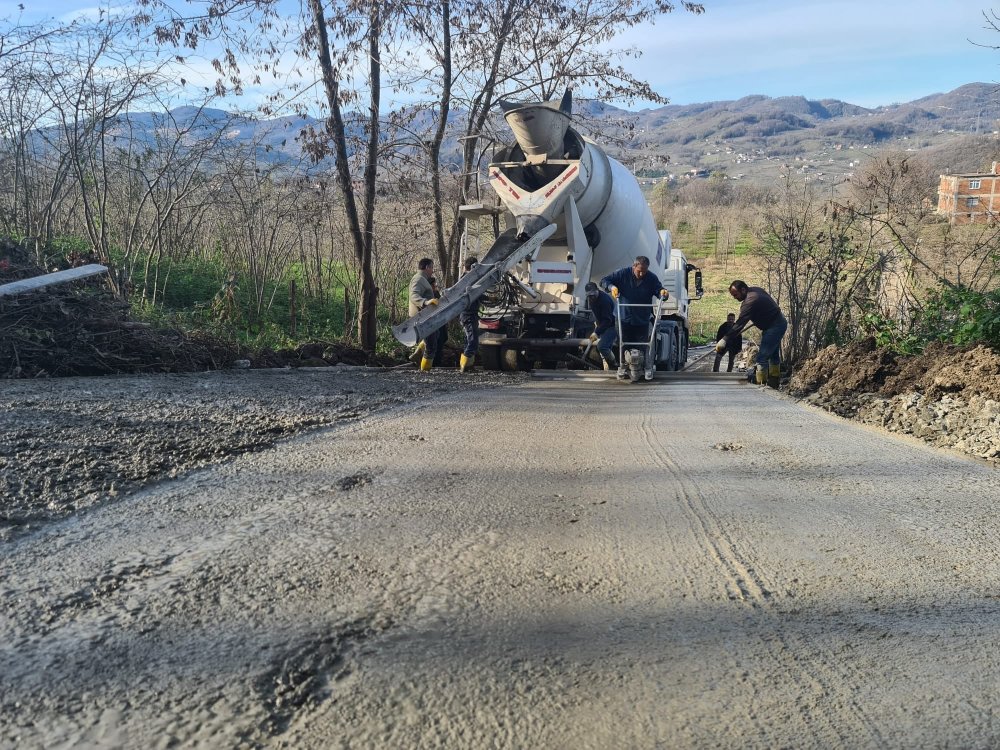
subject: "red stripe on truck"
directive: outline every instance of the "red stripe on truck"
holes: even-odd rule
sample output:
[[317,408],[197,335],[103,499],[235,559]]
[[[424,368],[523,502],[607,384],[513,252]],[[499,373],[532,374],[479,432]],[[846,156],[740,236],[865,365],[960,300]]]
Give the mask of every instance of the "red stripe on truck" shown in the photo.
[[519,200],[521,196],[517,193],[503,177],[500,172],[495,170],[492,174],[492,176],[504,185],[507,189],[515,198]]
[[569,169],[556,184],[551,187],[544,195],[545,199],[549,197],[577,171],[578,167],[579,166],[575,165]]

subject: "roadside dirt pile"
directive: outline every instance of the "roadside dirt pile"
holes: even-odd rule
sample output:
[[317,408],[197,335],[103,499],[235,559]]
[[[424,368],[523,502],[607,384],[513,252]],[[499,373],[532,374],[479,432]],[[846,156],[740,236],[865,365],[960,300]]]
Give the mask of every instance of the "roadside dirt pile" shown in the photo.
[[[212,337],[186,333],[176,329],[160,328],[129,319],[129,305],[109,291],[100,276],[0,298],[0,378],[18,378],[125,373],[198,371],[229,366],[240,354],[239,348]],[[46,269],[39,267],[21,246],[8,240],[0,240],[0,284],[46,274]],[[75,263],[71,260],[69,267],[86,264],[87,258]]]
[[962,348],[933,343],[921,355],[903,357],[878,348],[872,338],[842,347],[829,346],[798,368],[789,382],[788,394],[845,417],[875,425],[894,432],[912,435],[936,446],[950,448],[1000,464],[1000,354],[987,347]]
[[[0,378],[24,378],[162,372],[195,372],[231,368],[236,361],[245,360],[249,367],[260,368],[347,365],[391,366],[406,361],[402,356],[367,352],[343,342],[316,341],[277,351],[267,349],[254,351],[219,337],[167,327],[158,327],[130,319],[130,305],[110,292],[101,276],[11,296],[0,297]],[[24,246],[0,237],[0,284],[44,275],[48,270],[39,266]],[[65,266],[72,267],[92,262],[90,258],[74,257]]]

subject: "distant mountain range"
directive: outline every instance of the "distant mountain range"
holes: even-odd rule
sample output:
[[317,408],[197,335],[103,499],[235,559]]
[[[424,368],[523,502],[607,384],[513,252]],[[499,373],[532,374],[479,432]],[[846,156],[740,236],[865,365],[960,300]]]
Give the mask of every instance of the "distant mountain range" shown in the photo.
[[[635,113],[635,148],[641,153],[667,152],[674,172],[677,167],[722,169],[730,174],[750,171],[750,165],[760,161],[817,160],[822,154],[828,162],[851,161],[851,153],[889,147],[913,151],[934,150],[955,142],[958,136],[993,135],[1000,120],[1000,85],[973,82],[950,92],[935,94],[910,102],[868,109],[838,100],[826,99],[817,101],[799,97],[748,96],[738,100],[688,105],[670,105]],[[965,163],[953,165],[955,169],[982,169]]]
[[[756,179],[789,162],[819,172],[823,163],[850,171],[861,158],[861,152],[888,147],[925,152],[944,159],[943,169],[972,171],[990,166],[979,162],[992,150],[986,137],[997,131],[1000,118],[1000,85],[973,82],[947,93],[935,94],[910,102],[869,109],[834,99],[810,100],[800,96],[776,97],[753,95],[733,101],[718,101],[631,111],[596,101],[575,101],[574,114],[585,130],[608,133],[622,140],[610,150],[644,176],[655,177],[692,170],[721,171],[732,177]],[[285,117],[269,120],[257,120],[217,110],[181,107],[166,115],[180,127],[192,129],[186,139],[189,143],[222,130],[221,143],[251,150],[257,160],[308,165],[299,136],[304,127],[322,128],[322,121],[307,117]],[[131,113],[116,129],[121,138],[133,138],[154,148],[174,127],[165,127],[165,114]],[[443,149],[445,159],[458,160],[459,143],[451,139]],[[310,170],[330,167],[328,163],[309,166]]]

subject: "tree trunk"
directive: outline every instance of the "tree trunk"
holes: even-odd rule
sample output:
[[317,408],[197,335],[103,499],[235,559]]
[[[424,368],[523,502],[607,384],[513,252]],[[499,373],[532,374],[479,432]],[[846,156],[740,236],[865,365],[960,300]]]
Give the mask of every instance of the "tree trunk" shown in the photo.
[[[334,145],[337,183],[343,195],[345,214],[356,257],[362,274],[362,298],[359,302],[359,320],[358,329],[361,348],[374,351],[376,336],[376,309],[374,303],[377,292],[372,274],[371,235],[365,236],[355,200],[346,141],[346,129],[341,108],[339,79],[331,58],[326,20],[322,0],[309,0],[309,7],[315,24],[317,52],[330,114],[326,124],[327,131]],[[374,190],[374,174],[370,182],[371,191],[367,208],[366,229],[372,226],[375,195]],[[373,114],[377,117],[377,82],[373,79]],[[372,29],[370,45],[377,51],[379,43],[376,29]],[[377,146],[377,127],[374,133],[369,133],[370,146]],[[375,73],[379,71],[377,58],[372,60],[372,68]],[[378,3],[373,5],[373,15],[378,16]]]
[[449,0],[443,0],[441,7],[442,19],[442,50],[440,62],[442,66],[442,84],[438,125],[430,147],[430,151],[434,222],[438,260],[443,277],[442,282],[443,286],[451,286],[457,278],[456,258],[451,257],[444,232],[443,200],[441,190],[440,150],[447,129],[452,87],[452,70],[450,29],[451,21]]
[[375,350],[377,339],[377,303],[378,289],[375,284],[373,268],[374,242],[374,227],[380,124],[380,92],[381,70],[380,45],[381,31],[381,4],[375,1],[371,7],[369,36],[370,88],[370,111],[366,163],[364,179],[365,197],[365,222],[361,260],[361,283],[360,306],[358,322],[359,342],[362,349],[370,352]]

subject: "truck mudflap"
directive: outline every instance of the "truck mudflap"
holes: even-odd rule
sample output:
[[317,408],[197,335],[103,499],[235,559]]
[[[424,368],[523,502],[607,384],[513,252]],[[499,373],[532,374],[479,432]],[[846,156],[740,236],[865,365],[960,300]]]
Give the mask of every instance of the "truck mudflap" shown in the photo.
[[499,236],[483,259],[460,279],[457,283],[444,291],[438,304],[425,307],[416,315],[392,328],[393,335],[401,344],[414,347],[419,341],[456,318],[472,303],[501,281],[504,275],[515,265],[535,253],[556,230],[556,224],[549,224],[541,229],[525,242],[521,243],[516,240],[516,230],[510,229]]

